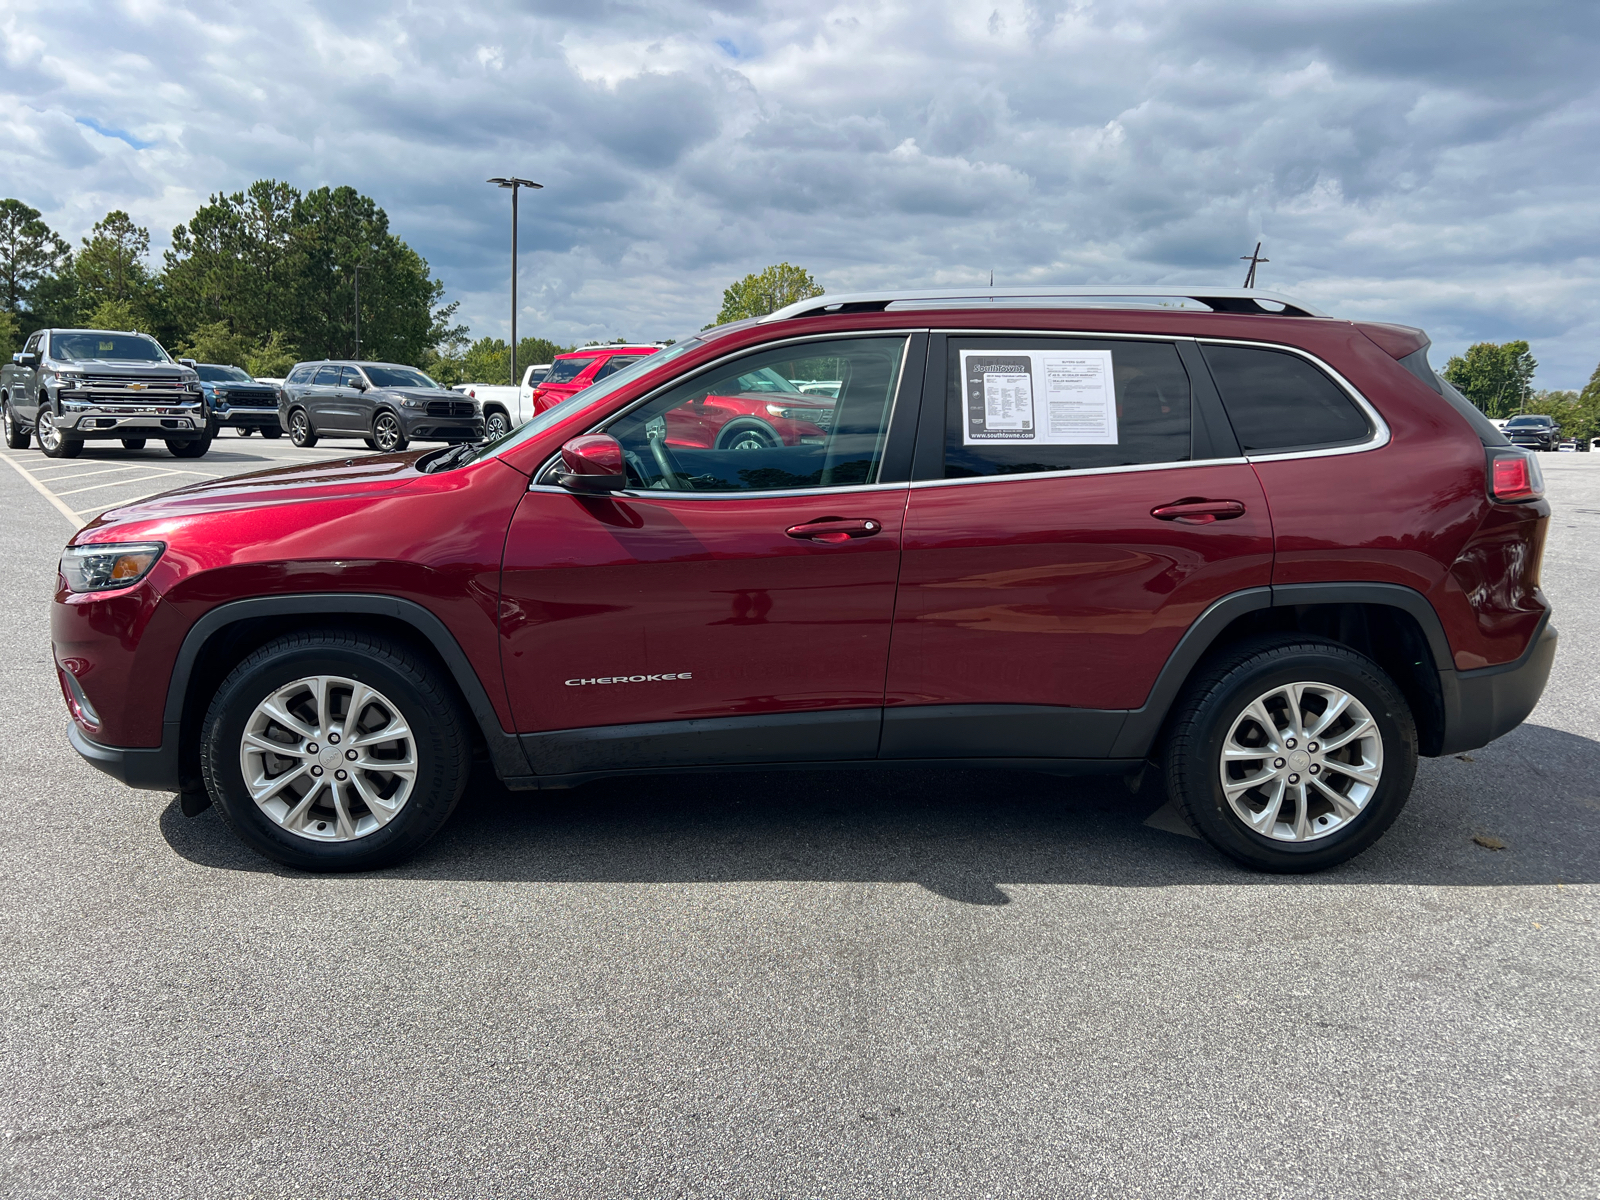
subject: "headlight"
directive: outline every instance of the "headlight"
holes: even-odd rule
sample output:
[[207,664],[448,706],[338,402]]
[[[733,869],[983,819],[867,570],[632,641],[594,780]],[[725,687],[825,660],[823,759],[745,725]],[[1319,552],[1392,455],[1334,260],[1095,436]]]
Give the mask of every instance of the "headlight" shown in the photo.
[[140,542],[69,546],[62,556],[59,569],[70,591],[76,593],[123,588],[133,585],[145,577],[158,560],[164,549],[164,542]]
[[415,397],[403,397],[402,402],[403,406],[409,408],[424,408],[428,402],[426,399]]

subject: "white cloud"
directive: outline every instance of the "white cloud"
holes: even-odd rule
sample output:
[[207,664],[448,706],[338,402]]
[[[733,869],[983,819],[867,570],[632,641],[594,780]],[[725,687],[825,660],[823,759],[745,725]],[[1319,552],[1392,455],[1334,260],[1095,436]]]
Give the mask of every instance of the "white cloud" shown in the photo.
[[[828,6],[796,0],[551,0],[430,6],[311,2],[13,0],[0,20],[0,178],[74,239],[111,206],[151,226],[157,243],[207,195],[271,175],[304,187],[348,183],[375,197],[482,331],[505,331],[507,204],[483,179],[512,170],[548,185],[523,201],[523,326],[560,339],[661,336],[705,323],[730,279],[781,258],[806,265],[831,289],[999,280],[1005,282],[1235,282],[1258,235],[1271,259],[1261,280],[1338,312],[1426,325],[1443,353],[1480,339],[1530,338],[1547,386],[1579,385],[1600,357],[1594,146],[1600,8],[1585,0],[1531,0],[1512,9],[1486,0],[1360,0],[1311,6],[1298,0],[906,0]],[[95,70],[57,50],[61,28],[93,30]]]

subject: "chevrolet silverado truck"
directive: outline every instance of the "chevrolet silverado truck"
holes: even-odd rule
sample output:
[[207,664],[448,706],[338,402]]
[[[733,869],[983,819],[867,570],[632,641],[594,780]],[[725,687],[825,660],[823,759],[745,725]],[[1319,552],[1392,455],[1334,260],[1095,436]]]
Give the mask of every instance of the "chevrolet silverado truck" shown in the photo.
[[127,449],[142,449],[150,438],[161,438],[175,458],[199,458],[210,448],[211,440],[198,374],[186,361],[174,361],[152,337],[132,332],[49,328],[34,332],[10,362],[0,367],[0,418],[7,447],[25,450],[35,436],[44,454],[55,459],[77,457],[87,439],[120,440]]

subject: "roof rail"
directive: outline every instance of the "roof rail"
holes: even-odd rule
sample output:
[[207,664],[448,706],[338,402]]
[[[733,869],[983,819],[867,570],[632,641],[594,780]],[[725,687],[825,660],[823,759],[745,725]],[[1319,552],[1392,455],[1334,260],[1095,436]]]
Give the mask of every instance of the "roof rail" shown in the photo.
[[[797,302],[758,319],[762,324],[799,317],[861,312],[879,312],[897,308],[968,307],[989,304],[1017,307],[1039,307],[1041,302],[1087,300],[1081,307],[1157,307],[1162,299],[1188,299],[1208,306],[1212,311],[1266,315],[1321,317],[1329,315],[1310,305],[1275,292],[1252,289],[1162,285],[1085,285],[995,289],[980,286],[975,288],[884,291],[819,296]],[[1129,303],[1103,303],[1120,299]],[[1131,303],[1140,300],[1151,302],[1147,304]]]

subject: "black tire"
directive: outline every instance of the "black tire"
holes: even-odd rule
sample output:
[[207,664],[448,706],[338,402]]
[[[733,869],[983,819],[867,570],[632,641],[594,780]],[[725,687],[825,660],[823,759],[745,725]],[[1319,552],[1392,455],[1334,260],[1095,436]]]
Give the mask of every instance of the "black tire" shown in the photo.
[[508,414],[501,409],[495,408],[485,411],[485,440],[493,440],[509,432],[511,426]]
[[371,441],[380,453],[397,453],[407,449],[409,442],[396,415],[387,411],[379,411],[374,417],[371,437]]
[[263,438],[270,440],[274,440],[282,437],[282,431],[280,427],[274,426],[262,426],[259,430]]
[[202,457],[209,451],[212,443],[212,436],[209,432],[197,438],[177,439],[166,439],[165,444],[169,452],[175,457],[182,459],[194,459]]
[[125,449],[132,450],[140,450],[145,448],[147,444],[147,439],[140,437],[130,437],[121,439],[121,443]]
[[[1199,668],[1175,706],[1163,755],[1168,794],[1196,830],[1219,851],[1246,866],[1270,873],[1314,872],[1344,862],[1368,849],[1396,819],[1410,794],[1417,764],[1417,738],[1412,714],[1401,692],[1376,663],[1347,647],[1311,638],[1282,635],[1250,639],[1227,649]],[[1256,699],[1274,688],[1298,682],[1319,683],[1346,693],[1371,714],[1382,751],[1381,774],[1356,815],[1339,819],[1336,813],[1307,818],[1308,841],[1279,840],[1249,827],[1228,802],[1222,782],[1222,751],[1234,723]],[[1233,770],[1265,770],[1282,762],[1284,771],[1296,769],[1292,760],[1264,756],[1254,767],[1234,766]],[[1301,794],[1313,797],[1307,811],[1327,802],[1312,792],[1310,772]],[[1329,755],[1322,779],[1340,780],[1333,754]],[[1329,833],[1316,832],[1316,823],[1335,822]],[[1302,753],[1317,743],[1293,746]],[[1295,803],[1285,798],[1286,811]]]
[[252,431],[250,427],[246,426],[239,427],[236,427],[236,435],[240,437],[249,437]]
[[13,415],[8,401],[0,401],[0,425],[3,429],[4,440],[7,447],[14,450],[24,450],[29,447],[32,436],[31,431],[23,428]]
[[[226,677],[211,702],[201,732],[201,766],[206,789],[230,827],[249,846],[277,863],[310,871],[356,871],[384,866],[407,858],[429,840],[447,820],[464,791],[471,770],[471,745],[464,713],[454,691],[426,661],[400,645],[356,632],[323,631],[283,636],[251,654]],[[241,743],[246,725],[257,706],[281,687],[310,676],[338,676],[357,681],[381,693],[398,708],[411,733],[417,773],[412,792],[399,811],[376,831],[344,841],[316,841],[292,832],[276,822],[251,798],[241,763]]]
[[37,420],[36,431],[41,451],[49,458],[68,459],[77,457],[81,453],[84,444],[83,439],[69,436],[59,430],[55,423],[55,414],[48,404],[41,404]]
[[310,420],[308,413],[302,408],[294,408],[288,415],[288,429],[290,440],[295,447],[306,448],[314,447],[317,443],[318,436]]
[[774,448],[782,444],[781,439],[771,427],[762,421],[747,418],[730,422],[719,434],[716,445],[718,450],[750,450]]

